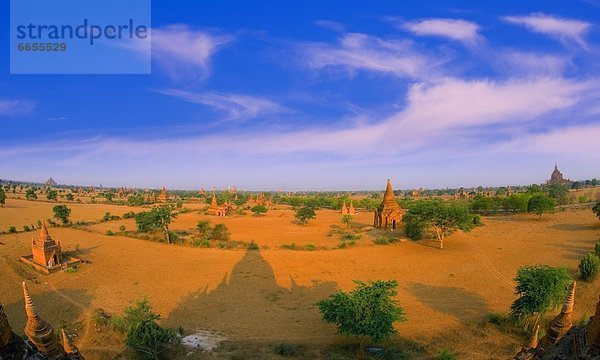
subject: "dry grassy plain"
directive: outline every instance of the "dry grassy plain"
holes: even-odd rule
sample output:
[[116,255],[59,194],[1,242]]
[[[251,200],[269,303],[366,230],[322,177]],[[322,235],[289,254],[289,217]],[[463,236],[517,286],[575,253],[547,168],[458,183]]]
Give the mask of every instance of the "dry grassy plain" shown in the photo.
[[[130,230],[135,228],[134,220],[118,220],[89,226],[85,228],[50,228],[51,235],[61,240],[64,250],[74,252],[88,261],[75,273],[60,272],[47,276],[35,273],[17,261],[19,255],[28,254],[33,232],[0,235],[0,299],[14,329],[21,334],[25,321],[20,283],[24,278],[29,281],[32,294],[41,314],[57,328],[64,326],[78,335],[76,343],[87,359],[127,358],[122,341],[113,335],[95,330],[92,319],[94,309],[101,308],[112,314],[120,314],[124,307],[146,296],[163,318],[163,324],[175,328],[182,326],[186,334],[202,330],[212,331],[232,341],[217,357],[228,358],[230,353],[249,352],[260,358],[274,358],[271,345],[281,341],[304,344],[307,358],[328,358],[318,351],[320,347],[348,343],[347,339],[335,334],[335,328],[322,322],[314,303],[339,289],[353,289],[353,279],[396,279],[399,283],[398,302],[404,307],[408,321],[397,326],[399,334],[392,342],[419,343],[429,355],[446,348],[459,353],[461,359],[507,359],[520,347],[520,338],[499,332],[493,325],[480,325],[491,312],[506,312],[514,298],[512,279],[520,265],[539,263],[567,266],[574,274],[580,257],[592,249],[600,234],[600,223],[589,209],[567,210],[544,216],[538,222],[536,216],[526,215],[484,217],[485,225],[467,233],[457,232],[447,239],[444,250],[439,250],[433,241],[405,242],[384,246],[374,245],[368,228],[372,220],[371,213],[359,213],[352,225],[362,236],[353,247],[338,249],[339,235],[332,234],[332,229],[343,228],[338,212],[323,210],[306,227],[296,224],[291,210],[281,206],[262,217],[243,216],[212,218],[195,211],[183,214],[173,222],[173,229],[192,231],[197,221],[203,219],[225,223],[231,231],[232,239],[247,242],[254,240],[261,247],[260,251],[206,249],[169,245],[119,236],[104,236],[107,229],[117,232],[122,223]],[[52,216],[52,203],[8,199],[6,207],[0,209],[0,230],[27,225]],[[104,204],[72,204],[72,221],[97,221],[107,212],[118,215],[140,209]],[[577,292],[575,316],[592,315],[600,292],[599,280],[589,284],[581,283]],[[282,244],[314,244],[320,249],[313,251],[281,249]]]

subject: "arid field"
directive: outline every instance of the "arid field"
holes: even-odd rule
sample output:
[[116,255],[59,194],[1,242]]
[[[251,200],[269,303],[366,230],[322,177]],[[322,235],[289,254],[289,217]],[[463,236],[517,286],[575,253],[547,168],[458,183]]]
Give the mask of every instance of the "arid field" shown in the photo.
[[[348,230],[360,236],[353,247],[339,248],[341,230],[345,230],[337,211],[319,210],[316,219],[303,226],[294,219],[294,212],[286,206],[276,206],[264,216],[211,217],[200,213],[201,205],[184,205],[192,210],[174,219],[171,229],[193,232],[198,219],[227,224],[233,241],[258,243],[260,250],[202,248],[153,242],[119,235],[119,227],[124,224],[128,231],[136,229],[134,219],[98,222],[106,212],[116,215],[141,209],[115,205],[70,203],[72,221],[95,222],[89,225],[48,228],[52,237],[61,241],[63,250],[86,260],[75,273],[60,272],[49,275],[38,274],[18,261],[19,255],[30,254],[30,240],[39,230],[0,235],[0,298],[14,330],[21,333],[25,323],[21,283],[24,279],[29,283],[33,298],[42,317],[58,328],[64,327],[77,336],[75,343],[87,359],[127,358],[129,353],[117,335],[95,328],[94,311],[102,308],[107,314],[121,314],[124,308],[145,297],[163,317],[162,324],[174,328],[182,327],[185,335],[207,330],[226,339],[224,346],[209,358],[227,358],[260,352],[281,341],[305,345],[307,358],[327,358],[321,348],[357,341],[337,334],[335,327],[324,323],[314,303],[339,289],[351,290],[355,280],[395,279],[399,282],[397,301],[405,310],[407,321],[397,326],[398,334],[390,341],[405,346],[423,346],[426,354],[434,354],[443,348],[456,352],[461,359],[508,359],[520,348],[522,338],[502,332],[486,321],[490,313],[506,313],[515,297],[513,279],[518,268],[526,264],[564,265],[575,275],[578,261],[599,240],[600,222],[588,208],[570,208],[538,218],[534,215],[489,216],[483,218],[484,225],[467,233],[457,232],[448,237],[442,251],[434,240],[406,241],[389,245],[376,245],[372,242],[379,234],[372,229],[372,212],[358,212]],[[37,220],[51,218],[54,203],[9,199],[5,207],[0,209],[0,231],[13,225],[21,232],[23,225],[37,224]],[[593,314],[600,291],[600,279],[590,283],[578,282],[575,318]],[[293,243],[297,245],[298,251],[282,247]],[[317,250],[304,250],[306,244],[314,244]],[[113,231],[116,236],[105,236],[107,230]]]

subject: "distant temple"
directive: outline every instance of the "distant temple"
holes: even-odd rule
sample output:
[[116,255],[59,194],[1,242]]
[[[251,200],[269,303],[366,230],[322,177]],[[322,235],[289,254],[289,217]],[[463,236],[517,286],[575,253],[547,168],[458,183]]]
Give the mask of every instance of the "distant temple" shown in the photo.
[[208,209],[208,213],[209,215],[218,216],[225,216],[229,215],[235,210],[235,206],[230,202],[232,201],[226,201],[225,204],[221,205],[218,204],[215,193],[213,196],[210,205]]
[[167,203],[169,199],[166,189],[167,188],[163,186],[163,187],[158,199],[160,203]]
[[546,182],[550,185],[555,184],[569,184],[572,182],[568,179],[565,179],[562,174],[559,170],[556,164],[550,178],[551,179]]
[[385,229],[396,229],[397,225],[402,219],[403,213],[395,199],[395,198],[391,184],[391,181],[388,179],[387,185],[381,205],[375,210],[374,215],[374,227]]
[[56,186],[57,184],[53,178],[51,177],[43,184],[50,186]]
[[0,359],[21,360],[83,360],[84,358],[76,347],[71,342],[63,329],[61,332],[61,341],[56,337],[54,329],[51,325],[41,318],[30,296],[25,282],[23,282],[23,288],[27,318],[26,326],[24,330],[27,340],[23,341],[11,329],[1,303],[0,304]]
[[347,214],[354,215],[357,213],[353,205],[353,203],[351,199],[350,202],[350,206],[348,207],[346,206],[346,202],[344,201],[342,206],[341,213],[342,214]]
[[24,256],[19,257],[21,261],[32,266],[37,270],[46,274],[59,270],[69,265],[79,263],[81,259],[71,257],[63,256],[61,248],[60,242],[52,239],[44,222],[42,225],[38,239],[32,238],[32,255]]
[[534,333],[530,341],[514,358],[516,360],[595,360],[600,359],[600,300],[596,306],[596,311],[595,315],[591,317],[587,325],[574,327],[572,316],[574,305],[576,283],[574,281],[568,296],[560,312],[549,324],[544,337],[538,342],[538,334],[539,326],[534,329]]

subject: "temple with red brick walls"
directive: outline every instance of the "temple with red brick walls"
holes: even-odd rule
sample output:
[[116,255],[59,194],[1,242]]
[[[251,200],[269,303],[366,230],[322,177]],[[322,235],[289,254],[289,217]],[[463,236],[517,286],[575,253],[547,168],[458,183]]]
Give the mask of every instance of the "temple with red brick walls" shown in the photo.
[[381,205],[374,211],[374,227],[389,230],[387,229],[393,230],[397,228],[402,219],[403,213],[395,199],[390,179],[388,179],[387,185]]
[[27,256],[21,256],[20,260],[23,262],[32,266],[37,270],[43,273],[48,274],[74,264],[80,263],[82,259],[64,256],[63,256],[60,242],[52,239],[44,222],[40,231],[38,239],[32,238],[32,254]]
[[232,201],[226,201],[223,205],[219,205],[215,194],[214,193],[210,204],[208,210],[208,214],[214,216],[225,216],[229,215],[235,211],[235,205],[230,202]]

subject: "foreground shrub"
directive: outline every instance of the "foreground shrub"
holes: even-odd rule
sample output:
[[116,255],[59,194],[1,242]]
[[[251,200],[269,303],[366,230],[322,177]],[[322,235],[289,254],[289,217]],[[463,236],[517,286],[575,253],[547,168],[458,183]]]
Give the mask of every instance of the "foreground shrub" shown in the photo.
[[450,350],[443,349],[436,355],[434,359],[437,360],[456,360],[459,358],[458,357],[455,353],[448,351]]
[[288,342],[283,342],[278,344],[277,344],[274,350],[274,352],[278,355],[286,357],[289,357],[297,355],[301,349],[301,346],[296,344],[286,343]]
[[582,279],[587,280],[593,278],[597,273],[600,268],[600,258],[594,253],[590,252],[583,257],[580,261],[579,266],[579,271]]
[[547,265],[530,265],[519,268],[515,280],[516,284],[515,293],[520,297],[512,303],[510,310],[511,316],[516,319],[529,321],[532,316],[543,316],[547,311],[552,310],[564,303],[567,293],[571,284],[571,278],[566,268],[562,267],[555,268]]
[[340,334],[360,336],[361,346],[365,337],[369,337],[372,341],[379,342],[387,339],[396,332],[393,323],[405,320],[404,311],[392,298],[397,295],[396,288],[399,284],[395,281],[377,281],[366,283],[356,280],[357,287],[352,291],[348,293],[340,291],[332,295],[327,299],[319,301],[317,305],[325,322],[336,324]]
[[161,318],[159,314],[154,313],[146,298],[132,307],[125,308],[125,315],[121,318],[114,318],[113,325],[115,329],[126,335],[125,344],[139,353],[143,358],[152,359],[157,359],[165,351],[167,346],[176,341],[176,334],[174,330],[162,328],[157,322]]
[[594,253],[598,256],[600,257],[600,242],[597,242],[595,245]]

